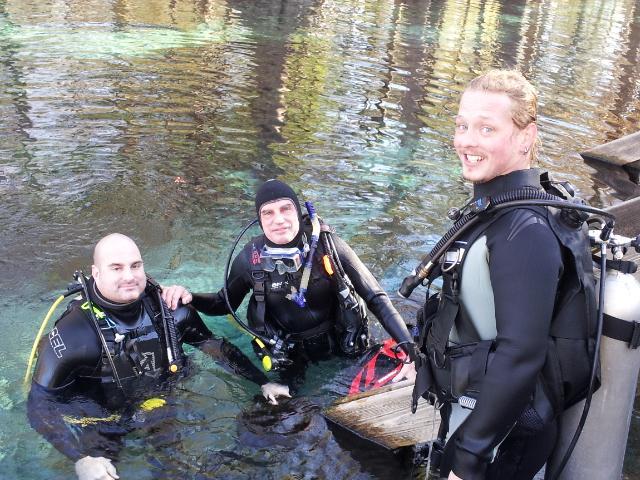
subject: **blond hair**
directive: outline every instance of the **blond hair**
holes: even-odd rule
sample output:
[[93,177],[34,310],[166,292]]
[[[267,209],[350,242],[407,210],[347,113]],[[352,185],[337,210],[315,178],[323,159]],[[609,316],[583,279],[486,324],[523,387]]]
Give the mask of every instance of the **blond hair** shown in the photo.
[[[491,70],[471,80],[465,89],[465,92],[471,90],[505,94],[512,101],[512,107],[511,116],[514,123],[521,130],[537,120],[537,92],[534,86],[517,70],[495,69],[497,70]],[[540,143],[538,136],[530,149],[530,157],[531,164],[537,160]]]

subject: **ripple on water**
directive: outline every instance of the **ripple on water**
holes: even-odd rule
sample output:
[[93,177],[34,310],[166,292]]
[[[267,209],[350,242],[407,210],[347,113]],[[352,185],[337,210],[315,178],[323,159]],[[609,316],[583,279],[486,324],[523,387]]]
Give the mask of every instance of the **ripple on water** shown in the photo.
[[[537,86],[541,103],[539,123],[543,141],[542,166],[574,182],[582,195],[606,206],[623,196],[572,153],[637,130],[640,120],[640,73],[637,60],[638,17],[634,0],[526,4],[453,0],[442,2],[235,2],[168,2],[128,1],[125,10],[99,0],[48,2],[29,0],[6,0],[0,13],[0,159],[0,287],[2,308],[0,350],[11,353],[2,359],[10,385],[20,376],[34,330],[56,292],[65,286],[75,268],[89,268],[92,244],[102,235],[115,230],[135,236],[144,252],[149,272],[209,291],[219,289],[230,242],[253,214],[253,193],[259,182],[276,176],[292,184],[353,247],[390,292],[448,228],[447,209],[463,204],[472,188],[460,179],[459,163],[452,149],[453,120],[462,88],[472,76],[489,68],[518,65]],[[195,413],[172,423],[192,442],[172,467],[170,445],[160,454],[136,438],[122,466],[125,477],[150,478],[166,469],[178,478],[198,470],[203,476],[221,472],[232,477],[303,475],[307,469],[331,479],[358,473],[359,465],[392,461],[376,452],[356,458],[352,441],[337,445],[327,432],[313,438],[319,451],[346,458],[346,470],[331,471],[323,454],[308,454],[303,445],[237,448],[236,416],[255,391],[228,377],[213,369],[203,377],[216,392],[212,396],[204,383],[186,394]],[[23,400],[0,385],[0,415],[9,416],[1,433],[3,464],[12,466],[8,478],[36,478],[72,474],[70,464],[25,426]],[[221,319],[207,319],[208,324],[248,349],[247,341]],[[333,395],[322,389],[324,370],[307,391],[324,402]],[[371,478],[386,478],[384,466],[366,471]],[[410,317],[412,304],[400,304]]]

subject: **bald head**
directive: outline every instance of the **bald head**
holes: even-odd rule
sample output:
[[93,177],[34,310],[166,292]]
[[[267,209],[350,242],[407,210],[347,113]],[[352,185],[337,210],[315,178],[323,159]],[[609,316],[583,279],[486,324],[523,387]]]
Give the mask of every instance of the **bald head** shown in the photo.
[[100,264],[102,260],[106,257],[112,256],[114,253],[125,248],[135,249],[140,257],[140,254],[138,248],[134,241],[128,236],[118,233],[113,233],[104,237],[98,241],[94,248],[93,257],[93,263],[96,265]]
[[146,285],[146,278],[140,252],[133,239],[118,233],[113,233],[102,238],[95,246],[93,256],[92,274],[97,288],[106,299],[116,303],[128,303],[138,299]]

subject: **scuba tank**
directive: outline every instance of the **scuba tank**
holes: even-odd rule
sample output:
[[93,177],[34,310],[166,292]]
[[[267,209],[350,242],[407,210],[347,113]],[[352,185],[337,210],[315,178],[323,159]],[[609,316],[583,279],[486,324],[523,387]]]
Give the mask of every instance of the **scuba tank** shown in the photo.
[[[605,479],[621,479],[625,451],[640,366],[640,290],[640,284],[633,274],[638,266],[631,262],[621,260],[628,247],[633,247],[640,252],[640,237],[633,239],[612,234],[610,245],[615,260],[608,260],[605,273],[600,272],[604,283],[604,324],[600,350],[601,372],[601,386],[593,395],[589,412],[580,437],[572,453],[558,478],[562,480]],[[567,449],[577,428],[584,405],[584,400],[565,411],[559,419],[559,434],[554,452],[548,462],[547,470],[554,472],[559,469],[563,454]]]

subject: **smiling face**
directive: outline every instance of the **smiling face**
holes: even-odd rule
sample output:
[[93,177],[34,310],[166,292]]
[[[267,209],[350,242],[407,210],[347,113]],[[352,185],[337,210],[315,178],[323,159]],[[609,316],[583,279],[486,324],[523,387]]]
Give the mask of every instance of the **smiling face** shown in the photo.
[[279,245],[284,245],[290,242],[297,236],[300,226],[298,216],[298,212],[292,200],[287,198],[283,198],[262,205],[259,212],[260,222],[265,235],[272,243]]
[[138,247],[130,238],[120,234],[111,234],[100,240],[94,249],[94,263],[92,267],[92,274],[97,288],[104,298],[115,303],[129,303],[138,299],[145,289],[146,279],[143,263]]
[[530,167],[530,150],[537,134],[536,123],[530,123],[523,129],[518,128],[512,118],[512,100],[505,94],[479,90],[466,90],[462,97],[456,121],[456,127],[454,139],[454,147],[461,161],[464,178],[474,183],[484,183],[498,176]]

